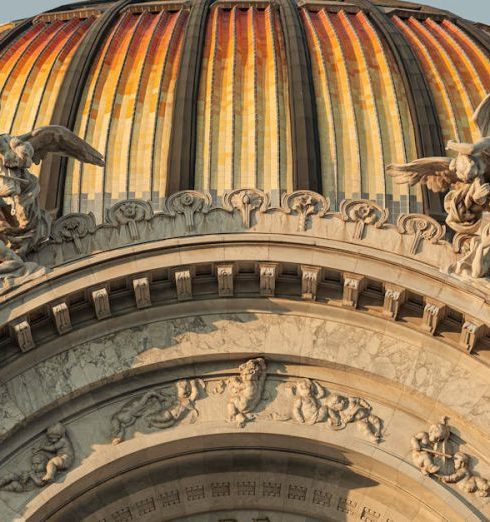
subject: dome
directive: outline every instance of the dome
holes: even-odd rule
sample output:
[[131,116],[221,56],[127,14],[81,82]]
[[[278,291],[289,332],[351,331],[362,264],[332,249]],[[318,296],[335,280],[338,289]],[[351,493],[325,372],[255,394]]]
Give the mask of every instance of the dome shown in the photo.
[[450,139],[471,142],[479,136],[471,115],[490,87],[489,37],[486,28],[443,11],[408,2],[355,0],[347,2],[321,0],[281,1],[123,1],[79,2],[1,28],[0,89],[2,104],[0,127],[15,134],[52,122],[66,125],[108,157],[105,169],[64,161],[47,163],[41,176],[47,208],[60,212],[92,212],[101,218],[111,205],[124,198],[141,198],[158,205],[165,195],[180,189],[195,188],[219,195],[230,189],[247,186],[273,192],[307,188],[327,195],[334,210],[343,198],[366,198],[390,209],[393,217],[403,212],[440,211],[438,200],[432,203],[418,190],[396,185],[385,174],[386,164],[408,162],[420,156],[442,155],[444,143]]

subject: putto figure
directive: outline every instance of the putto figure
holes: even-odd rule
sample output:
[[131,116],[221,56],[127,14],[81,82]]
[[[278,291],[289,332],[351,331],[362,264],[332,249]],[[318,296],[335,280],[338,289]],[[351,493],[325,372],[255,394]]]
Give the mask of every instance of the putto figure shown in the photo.
[[471,459],[469,455],[460,451],[456,441],[450,440],[451,434],[450,428],[447,422],[447,416],[440,421],[430,426],[428,431],[419,432],[411,438],[412,458],[414,463],[424,475],[429,475],[447,484],[455,484],[466,493],[475,493],[482,497],[487,497],[490,493],[490,482],[486,479],[475,474],[471,468]]
[[175,391],[170,392],[163,390],[146,392],[143,396],[130,400],[117,412],[112,416],[112,444],[118,444],[124,440],[127,428],[135,424],[138,419],[143,418],[149,428],[165,429],[172,426],[187,416],[189,412],[193,415],[191,422],[195,420],[199,414],[194,402],[200,397],[200,388],[204,388],[204,384],[200,379],[178,381],[175,385]]
[[227,385],[229,394],[227,408],[228,417],[227,418],[228,422],[236,423],[237,427],[244,427],[246,423],[251,421],[256,417],[252,414],[261,401],[266,377],[266,361],[262,358],[258,358],[247,361],[239,367],[240,375],[232,377],[227,381]]
[[61,423],[57,423],[46,430],[46,441],[39,447],[34,449],[31,458],[31,468],[28,470],[8,473],[0,478],[0,490],[19,493],[31,490],[37,487],[42,487],[53,481],[59,472],[68,470],[72,465],[74,461],[75,455],[73,446],[68,436],[65,426]]
[[456,158],[442,157],[431,157],[419,159],[407,164],[392,164],[387,167],[388,174],[395,178],[395,182],[401,184],[406,183],[411,186],[418,183],[425,184],[431,190],[435,192],[443,192],[451,188],[444,200],[444,206],[447,213],[446,224],[457,232],[471,234],[475,233],[479,229],[482,212],[490,209],[490,93],[482,102],[476,110],[473,117],[479,128],[482,138],[473,144],[464,143],[448,142],[446,149],[457,153]]
[[[104,166],[103,156],[68,129],[58,126],[47,126],[17,137],[6,134],[0,134],[0,239],[8,249],[23,258],[49,235],[50,219],[46,212],[39,207],[39,198],[40,186],[37,177],[28,171],[33,162],[37,164],[49,153],[71,157],[87,163]],[[4,288],[13,286],[4,284],[5,276],[0,268],[0,283]],[[14,286],[24,282],[19,279]],[[0,267],[5,261],[0,258]]]

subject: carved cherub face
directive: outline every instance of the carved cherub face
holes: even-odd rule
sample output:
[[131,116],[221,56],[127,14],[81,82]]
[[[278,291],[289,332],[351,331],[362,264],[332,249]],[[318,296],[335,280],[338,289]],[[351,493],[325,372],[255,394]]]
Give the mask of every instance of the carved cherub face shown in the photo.
[[56,424],[48,428],[46,433],[47,437],[50,442],[56,442],[62,438],[65,434],[65,430],[64,426],[59,423]]
[[32,164],[32,157],[34,154],[34,150],[31,144],[27,142],[24,142],[7,134],[2,134],[0,137],[0,164],[8,168],[29,168]]
[[261,374],[263,370],[262,367],[261,360],[257,359],[255,360],[251,360],[246,362],[239,367],[240,373],[242,380],[247,381],[255,381],[259,379]]
[[448,438],[449,434],[448,429],[446,425],[442,423],[438,423],[433,425],[429,428],[429,440],[432,442],[440,442]]
[[456,452],[454,455],[454,462],[453,460],[454,468],[457,470],[466,468],[468,466],[469,460],[468,456],[464,453],[460,452]]
[[296,383],[296,394],[304,398],[310,397],[310,396],[314,395],[314,391],[312,382],[308,379],[302,379]]

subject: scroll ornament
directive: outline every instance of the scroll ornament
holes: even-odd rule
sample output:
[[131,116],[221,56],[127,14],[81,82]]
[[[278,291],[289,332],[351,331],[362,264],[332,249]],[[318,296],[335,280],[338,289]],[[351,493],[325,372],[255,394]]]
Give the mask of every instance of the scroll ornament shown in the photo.
[[55,480],[56,476],[60,473],[69,469],[73,464],[75,456],[74,449],[64,424],[58,423],[46,429],[45,440],[39,447],[33,449],[31,460],[31,467],[27,470],[11,472],[5,475],[0,477],[0,490],[19,493],[29,491],[38,487],[42,487]]
[[448,484],[457,484],[460,489],[467,493],[474,493],[482,497],[487,497],[490,493],[490,481],[474,473],[471,466],[471,456],[458,450],[456,442],[451,441],[451,433],[446,416],[437,423],[431,425],[428,430],[417,433],[411,438],[412,459],[414,463],[420,470],[422,474],[431,476]]
[[139,240],[140,238],[136,223],[143,221],[149,221],[153,216],[153,210],[150,204],[146,201],[135,199],[129,199],[117,203],[110,208],[107,213],[107,218],[109,222],[115,225],[126,226],[128,229],[130,237],[133,241]]
[[299,190],[283,196],[282,201],[282,207],[286,213],[296,212],[299,216],[298,225],[298,232],[306,231],[309,217],[316,214],[319,218],[325,216],[330,207],[330,203],[328,199],[322,195],[311,191],[303,190]]
[[168,197],[165,203],[165,210],[169,215],[174,216],[180,214],[184,216],[187,230],[192,230],[195,226],[195,214],[199,212],[207,214],[211,207],[212,203],[212,199],[209,193],[204,194],[200,192],[191,190],[177,192]]
[[223,209],[229,212],[233,212],[236,208],[240,213],[243,224],[246,228],[250,228],[252,215],[257,211],[264,212],[268,209],[270,202],[269,195],[258,189],[235,189],[224,194],[223,201]]
[[377,228],[382,228],[387,221],[389,216],[389,211],[371,201],[362,199],[364,200],[345,200],[340,203],[340,214],[343,221],[348,222],[352,222],[356,224],[352,239],[360,240],[364,237],[365,226],[372,225]]

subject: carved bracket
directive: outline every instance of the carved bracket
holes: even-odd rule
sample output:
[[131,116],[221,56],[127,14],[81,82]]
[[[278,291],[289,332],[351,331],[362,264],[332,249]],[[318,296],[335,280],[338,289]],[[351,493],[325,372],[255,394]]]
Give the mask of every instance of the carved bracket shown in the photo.
[[377,228],[382,228],[388,220],[389,214],[388,209],[385,209],[373,202],[368,200],[360,199],[362,200],[345,200],[340,203],[340,214],[343,221],[356,223],[352,238],[356,240],[361,240],[364,236],[364,230],[367,225],[373,225]]
[[397,228],[400,234],[414,235],[410,248],[410,254],[413,255],[417,254],[421,245],[422,241],[428,241],[433,244],[435,244],[444,237],[446,231],[445,227],[429,216],[421,214],[401,214],[397,221]]
[[299,217],[298,226],[298,231],[306,231],[309,217],[313,215],[318,215],[318,217],[324,217],[330,208],[330,203],[329,199],[315,192],[304,190],[300,190],[288,194],[284,194],[282,198],[281,205],[282,209],[288,214],[292,212],[297,213]]

